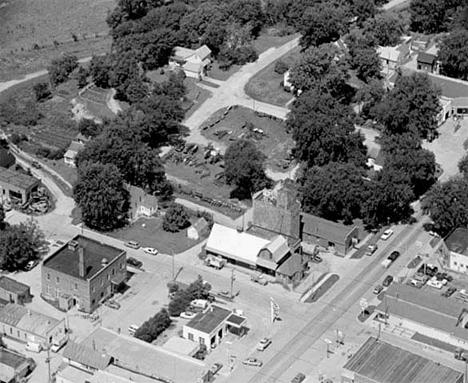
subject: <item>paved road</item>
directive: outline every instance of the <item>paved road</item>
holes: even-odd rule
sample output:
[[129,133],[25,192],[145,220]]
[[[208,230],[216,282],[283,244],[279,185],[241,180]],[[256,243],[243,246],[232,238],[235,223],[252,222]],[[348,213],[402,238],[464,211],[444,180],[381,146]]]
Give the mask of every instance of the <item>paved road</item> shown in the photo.
[[[320,347],[316,343],[321,342],[324,335],[353,305],[357,305],[359,300],[372,285],[389,270],[380,267],[380,263],[387,253],[382,251],[379,256],[375,256],[369,264],[358,274],[349,281],[340,285],[341,289],[333,299],[315,315],[310,317],[309,321],[286,343],[284,347],[280,350],[264,365],[262,369],[249,380],[250,383],[269,382],[284,382],[282,376],[309,348]],[[423,224],[430,220],[425,215],[418,224],[396,236],[389,245],[395,248],[406,249],[408,244],[414,242]],[[407,258],[402,256],[397,263],[408,262]],[[239,380],[234,374],[229,381],[234,382]],[[364,263],[369,261],[363,259]]]
[[409,0],[392,0],[386,4],[382,7],[385,10],[391,10],[391,9],[396,7],[405,3],[409,3],[411,1]]

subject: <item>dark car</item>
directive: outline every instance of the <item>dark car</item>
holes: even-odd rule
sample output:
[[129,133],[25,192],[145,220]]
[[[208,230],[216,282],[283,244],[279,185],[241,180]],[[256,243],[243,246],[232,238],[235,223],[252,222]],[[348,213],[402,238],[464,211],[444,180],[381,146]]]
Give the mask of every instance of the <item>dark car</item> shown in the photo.
[[448,288],[445,292],[444,291],[441,295],[445,297],[449,297],[453,295],[456,291],[457,289],[455,287],[452,287]]
[[311,256],[310,260],[315,263],[321,263],[323,260],[320,256],[316,255],[312,255],[314,256]]
[[143,266],[143,263],[140,261],[132,257],[128,257],[130,258],[127,258],[127,264],[136,268],[139,268]]
[[302,373],[298,373],[293,379],[291,382],[292,383],[300,383],[305,380],[306,376]]
[[382,284],[384,287],[388,287],[393,281],[393,276],[389,275],[384,279],[384,280]]
[[32,167],[37,169],[41,169],[42,167],[40,163],[36,161],[33,161],[31,165]]
[[396,260],[400,255],[401,254],[397,251],[393,251],[388,257],[388,259],[392,261],[392,262]]

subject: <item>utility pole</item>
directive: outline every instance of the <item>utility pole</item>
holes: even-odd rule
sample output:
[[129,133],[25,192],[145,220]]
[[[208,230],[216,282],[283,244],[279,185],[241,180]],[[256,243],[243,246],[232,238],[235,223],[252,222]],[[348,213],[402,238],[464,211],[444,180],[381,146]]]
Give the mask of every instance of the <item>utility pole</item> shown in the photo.
[[230,294],[231,299],[233,296],[233,287],[235,279],[235,271],[236,270],[232,269],[231,276]]
[[51,362],[50,353],[50,342],[48,342],[47,347],[47,357],[45,361],[47,363],[48,369],[48,383],[52,383],[51,378],[51,373],[50,360]]

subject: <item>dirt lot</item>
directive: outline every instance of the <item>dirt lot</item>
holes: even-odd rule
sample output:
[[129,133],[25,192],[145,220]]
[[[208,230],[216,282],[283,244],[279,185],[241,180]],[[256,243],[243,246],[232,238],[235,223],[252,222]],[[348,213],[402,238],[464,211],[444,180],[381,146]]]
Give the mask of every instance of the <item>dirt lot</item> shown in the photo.
[[46,64],[53,56],[65,51],[74,53],[84,57],[91,54],[101,52],[104,47],[108,48],[111,40],[107,38],[108,29],[105,20],[107,15],[115,6],[116,2],[112,0],[58,0],[0,0],[0,77],[7,79],[22,73],[31,72],[44,68]]
[[[205,123],[205,127],[202,133],[205,137],[214,142],[216,147],[220,146],[224,149],[232,142],[240,138],[252,140],[263,153],[268,157],[267,162],[267,166],[275,170],[287,171],[290,167],[290,163],[286,160],[294,144],[290,134],[286,133],[284,122],[278,119],[272,119],[267,116],[263,116],[249,109],[241,107],[237,107],[229,110],[221,110],[213,114]],[[251,130],[252,125],[257,132]],[[211,124],[215,124],[214,126],[210,127]]]
[[[275,72],[274,69],[276,61],[275,61],[250,79],[245,88],[245,92],[251,97],[257,100],[268,103],[284,107],[286,103],[292,99],[292,94],[284,90],[280,83],[284,80],[284,76]],[[300,58],[300,47],[297,47],[288,55],[281,59],[283,61],[290,67]]]

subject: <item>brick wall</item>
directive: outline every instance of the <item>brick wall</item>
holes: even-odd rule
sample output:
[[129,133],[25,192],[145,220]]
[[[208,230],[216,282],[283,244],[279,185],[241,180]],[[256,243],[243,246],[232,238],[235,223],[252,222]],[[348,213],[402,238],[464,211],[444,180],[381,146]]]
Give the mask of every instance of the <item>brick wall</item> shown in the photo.
[[253,223],[254,225],[265,229],[297,238],[299,238],[300,219],[299,215],[300,211],[300,207],[298,203],[290,205],[290,211],[276,206],[270,202],[263,200],[261,197],[253,200]]

